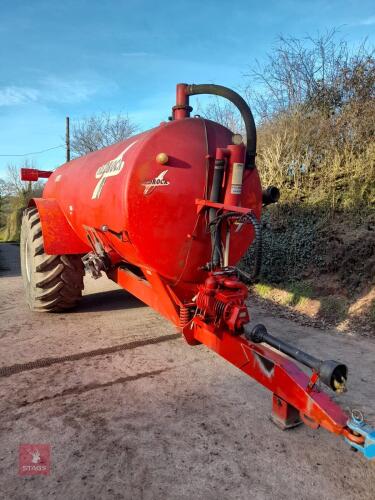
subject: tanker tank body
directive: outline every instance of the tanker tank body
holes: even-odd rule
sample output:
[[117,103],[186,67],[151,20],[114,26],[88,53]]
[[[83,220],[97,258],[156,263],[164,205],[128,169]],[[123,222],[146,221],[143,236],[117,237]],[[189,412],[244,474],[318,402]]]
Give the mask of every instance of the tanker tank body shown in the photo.
[[[122,260],[151,272],[156,272],[171,285],[202,282],[203,272],[199,270],[210,260],[210,237],[206,227],[205,218],[197,212],[196,199],[206,198],[212,177],[216,147],[225,147],[231,143],[233,134],[227,129],[211,121],[200,118],[187,118],[163,123],[159,127],[73,161],[57,169],[48,180],[43,195],[43,199],[55,199],[66,219],[82,242],[93,246],[90,239],[99,240],[106,253],[110,252],[116,262]],[[244,186],[241,204],[254,209],[259,217],[262,195],[257,170],[247,170],[244,177]],[[234,264],[248,247],[251,240],[251,230],[243,231],[240,238],[233,239],[230,263]]]
[[[42,198],[33,199],[24,213],[21,231],[21,268],[28,304],[33,311],[50,312],[63,311],[75,307],[81,298],[85,271],[95,279],[104,274],[156,310],[178,327],[189,345],[204,344],[272,392],[272,420],[283,430],[304,423],[314,428],[321,426],[331,432],[344,437],[347,443],[368,458],[375,458],[375,431],[356,415],[351,418],[319,388],[319,381],[335,392],[346,390],[347,369],[344,364],[331,360],[320,360],[269,334],[263,324],[249,329],[248,288],[243,281],[244,277],[254,279],[259,272],[262,243],[260,218],[262,207],[278,200],[278,189],[271,186],[262,192],[256,164],[256,131],[253,116],[247,103],[234,91],[217,85],[196,85],[178,84],[171,121],[121,142],[66,163],[52,172],[22,168],[21,179],[30,181],[48,177]],[[244,121],[246,140],[219,124],[199,117],[190,118],[189,96],[203,93],[221,96],[231,101],[238,109]],[[254,274],[250,277],[235,265],[253,241],[255,246]],[[310,377],[291,360],[296,360],[313,371]]]

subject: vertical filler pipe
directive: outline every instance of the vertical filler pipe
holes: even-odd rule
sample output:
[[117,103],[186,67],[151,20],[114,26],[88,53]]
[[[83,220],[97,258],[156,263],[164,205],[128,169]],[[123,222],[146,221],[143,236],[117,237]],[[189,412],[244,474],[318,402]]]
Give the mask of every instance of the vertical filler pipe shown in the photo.
[[178,120],[190,117],[190,112],[193,110],[189,104],[189,97],[187,93],[187,89],[188,85],[184,83],[179,83],[176,87],[176,105],[172,108],[173,118],[174,120]]

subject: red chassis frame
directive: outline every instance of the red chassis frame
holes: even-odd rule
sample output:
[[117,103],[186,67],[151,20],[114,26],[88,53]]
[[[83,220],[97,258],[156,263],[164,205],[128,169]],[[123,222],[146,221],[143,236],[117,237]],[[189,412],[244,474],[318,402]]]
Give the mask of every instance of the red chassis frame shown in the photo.
[[[316,384],[318,377],[314,371],[310,378],[288,357],[265,345],[251,342],[243,335],[237,335],[225,328],[218,328],[211,324],[207,324],[198,314],[188,321],[181,323],[181,313],[186,307],[157,273],[141,268],[144,278],[140,277],[129,270],[121,267],[108,272],[108,276],[122,287],[153,308],[180,328],[189,345],[204,344],[268,389],[273,393],[272,417],[275,423],[283,429],[297,425],[302,422],[313,428],[323,427],[330,432],[341,435],[354,445],[362,446],[366,438],[352,431],[348,426],[348,417],[342,409],[330,399],[328,395],[319,389]],[[242,214],[249,212],[247,208],[230,206],[205,200],[196,200],[198,212],[209,207],[238,212]]]

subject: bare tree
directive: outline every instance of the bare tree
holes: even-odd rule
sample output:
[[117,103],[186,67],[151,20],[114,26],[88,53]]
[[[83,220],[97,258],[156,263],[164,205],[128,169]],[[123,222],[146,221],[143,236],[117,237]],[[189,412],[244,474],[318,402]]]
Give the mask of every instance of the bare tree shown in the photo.
[[[4,184],[4,191],[6,196],[14,199],[17,205],[23,206],[27,206],[28,201],[33,197],[41,194],[43,188],[43,184],[41,181],[35,182],[26,182],[21,180],[20,173],[20,169],[21,167],[14,164],[8,164],[7,169],[7,175]],[[36,168],[33,162],[29,160],[25,160],[21,166],[27,168]]]
[[20,166],[13,164],[7,165],[7,173],[5,179],[0,179],[0,238],[7,241],[18,240],[20,231],[22,214],[24,208],[28,206],[30,199],[34,197],[40,197],[43,189],[43,183],[40,181],[34,183],[21,181],[20,172],[20,167],[35,168],[35,166],[30,160],[25,160]]
[[6,215],[5,217],[4,209],[6,205],[7,195],[7,187],[6,183],[4,179],[0,179],[0,227],[1,229],[4,225],[6,221]]
[[349,102],[356,100],[366,101],[374,97],[375,79],[375,69],[374,50],[367,47],[366,40],[359,48],[350,49],[348,42],[337,38],[338,30],[332,30],[323,35],[301,39],[280,36],[272,53],[268,55],[265,65],[258,62],[245,76],[250,80],[247,89],[249,94],[255,102],[257,114],[264,119],[278,113],[293,110],[302,106],[305,111],[318,110],[326,114],[331,114],[338,111]]
[[338,39],[337,31],[331,31],[322,36],[299,39],[288,37],[280,37],[274,50],[263,65],[258,64],[249,74],[247,99],[255,104],[258,120],[258,151],[257,162],[264,184],[275,184],[283,189],[284,197],[293,200],[307,200],[326,206],[333,210],[370,206],[375,196],[374,144],[375,124],[375,62],[374,51],[365,41],[359,46],[350,46],[346,41]]
[[101,113],[103,114],[94,115],[75,123],[72,128],[71,151],[75,157],[81,156],[126,139],[132,135],[138,130],[138,126],[131,121],[128,116],[119,114],[114,116],[109,113]]
[[8,189],[6,181],[4,179],[0,178],[0,200],[4,198],[8,193]]
[[202,114],[205,118],[219,123],[235,133],[239,133],[244,134],[245,132],[243,123],[239,113],[235,106],[224,99],[217,96],[211,96],[206,105],[202,106],[198,100],[197,111]]

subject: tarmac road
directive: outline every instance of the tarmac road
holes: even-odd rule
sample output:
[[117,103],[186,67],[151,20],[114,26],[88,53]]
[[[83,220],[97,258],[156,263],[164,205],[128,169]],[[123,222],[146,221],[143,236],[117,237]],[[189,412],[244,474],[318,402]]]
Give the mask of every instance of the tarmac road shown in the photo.
[[[321,429],[315,431],[304,426],[283,433],[270,422],[271,394],[203,346],[191,347],[175,334],[174,328],[157,314],[104,278],[97,281],[87,279],[84,299],[76,313],[50,315],[31,313],[25,303],[18,262],[18,246],[3,243],[0,248],[3,269],[0,273],[0,367],[9,367],[8,376],[0,375],[0,498],[9,499],[190,499],[375,499],[375,462],[368,463],[359,453],[353,453],[343,440]],[[271,317],[265,311],[250,307],[253,322],[263,322],[273,334],[278,335],[317,356],[345,361],[350,369],[349,392],[338,398],[344,407],[361,409],[375,425],[375,343],[372,339],[348,336],[298,325],[288,320]],[[18,450],[21,443],[45,443],[51,446],[51,470],[48,476],[18,477]],[[14,367],[32,361],[37,362],[29,366]]]

